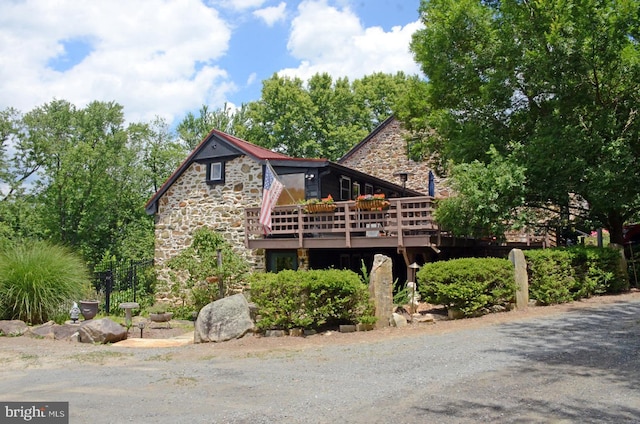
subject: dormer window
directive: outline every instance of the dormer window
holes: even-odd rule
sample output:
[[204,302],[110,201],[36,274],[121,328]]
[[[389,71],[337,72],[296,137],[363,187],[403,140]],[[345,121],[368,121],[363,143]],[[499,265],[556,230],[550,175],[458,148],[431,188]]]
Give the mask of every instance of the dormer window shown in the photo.
[[207,168],[206,177],[206,182],[209,184],[219,184],[224,183],[224,174],[225,176],[224,167],[224,162],[213,162],[208,164]]

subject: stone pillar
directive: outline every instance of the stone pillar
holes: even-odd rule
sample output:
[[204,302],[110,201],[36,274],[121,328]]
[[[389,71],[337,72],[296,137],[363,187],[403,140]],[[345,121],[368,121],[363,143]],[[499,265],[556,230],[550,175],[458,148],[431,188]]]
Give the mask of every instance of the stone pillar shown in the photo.
[[309,249],[304,249],[302,248],[297,250],[298,270],[307,271],[309,268],[309,259],[308,255],[309,253]]
[[514,270],[516,285],[516,309],[526,310],[528,306],[529,298],[528,278],[526,261],[522,250],[518,249],[512,249],[509,254],[509,259],[514,266]]
[[375,306],[376,328],[384,328],[390,325],[389,320],[393,314],[393,283],[392,262],[391,258],[381,254],[375,254],[372,269],[370,275],[369,291]]

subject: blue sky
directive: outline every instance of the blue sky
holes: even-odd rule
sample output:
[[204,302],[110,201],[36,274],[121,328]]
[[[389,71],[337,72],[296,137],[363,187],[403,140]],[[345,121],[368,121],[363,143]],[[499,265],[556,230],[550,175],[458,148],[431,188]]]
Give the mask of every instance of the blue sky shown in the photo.
[[418,14],[419,0],[98,0],[80,2],[72,0],[2,0],[0,6],[0,108],[13,107],[24,113],[54,99],[65,99],[80,107],[93,100],[114,101],[122,104],[128,121],[148,121],[159,115],[173,125],[189,111],[196,111],[204,104],[216,109],[227,103],[233,107],[260,98],[261,82],[275,74],[301,77],[304,81],[317,72],[327,72],[336,78],[347,76],[352,80],[374,72],[419,74],[419,69],[408,49],[411,34],[421,27]]

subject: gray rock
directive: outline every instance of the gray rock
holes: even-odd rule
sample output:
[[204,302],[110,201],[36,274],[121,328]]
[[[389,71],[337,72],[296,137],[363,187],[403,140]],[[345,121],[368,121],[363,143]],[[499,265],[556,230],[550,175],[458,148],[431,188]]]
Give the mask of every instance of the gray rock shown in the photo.
[[414,314],[412,317],[412,321],[418,323],[435,323],[435,317],[431,314],[421,314],[417,313],[419,314]]
[[0,333],[5,336],[21,336],[28,330],[28,326],[24,321],[18,320],[2,320],[0,323]]
[[209,342],[217,342],[240,338],[254,328],[254,323],[251,318],[249,305],[243,294],[240,293],[235,295],[224,298],[211,303],[202,308],[195,323],[194,340],[195,343]]
[[392,262],[391,258],[381,254],[375,254],[374,260],[370,276],[369,291],[375,306],[375,317],[377,317],[376,328],[383,328],[388,326],[393,312],[393,275]]
[[404,327],[408,325],[407,319],[402,315],[397,313],[393,313],[389,321],[391,326],[394,327]]
[[104,344],[109,343],[114,343],[123,340],[127,338],[127,329],[123,326],[107,318],[103,318],[101,319],[84,321],[78,330],[79,336],[79,340],[83,343],[100,343]]
[[67,324],[61,325],[57,324],[52,321],[47,322],[47,323],[29,328],[25,334],[32,337],[40,337],[53,340],[63,340],[70,341],[74,340],[73,335],[78,332],[80,325],[78,324]]
[[55,335],[54,328],[56,325],[53,321],[49,321],[49,322],[42,324],[38,326],[30,327],[25,334],[31,337],[51,339],[51,340],[55,339]]
[[284,330],[266,330],[265,333],[265,337],[284,337],[286,333],[285,332]]
[[529,290],[527,268],[526,260],[521,249],[512,249],[509,254],[509,259],[514,266],[514,276],[517,288],[516,293],[516,305],[517,309],[526,310],[529,304]]

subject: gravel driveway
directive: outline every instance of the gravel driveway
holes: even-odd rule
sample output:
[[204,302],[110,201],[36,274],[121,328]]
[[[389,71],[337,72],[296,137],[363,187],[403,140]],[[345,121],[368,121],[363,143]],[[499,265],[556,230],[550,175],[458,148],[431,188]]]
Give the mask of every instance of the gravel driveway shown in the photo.
[[640,394],[637,386],[640,379],[640,298],[583,308],[568,308],[563,313],[539,317],[525,317],[516,321],[456,328],[367,341],[356,339],[351,343],[302,345],[296,348],[226,352],[214,344],[158,349],[135,349],[33,340],[29,351],[21,338],[0,338],[0,401],[70,401],[70,423],[337,423],[604,423],[640,422]]

